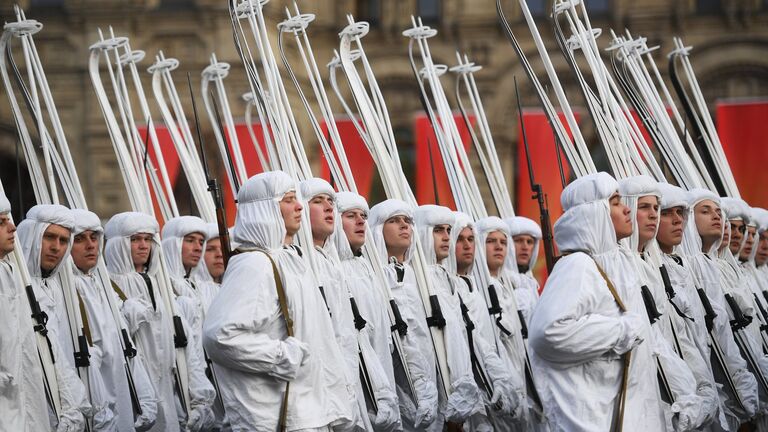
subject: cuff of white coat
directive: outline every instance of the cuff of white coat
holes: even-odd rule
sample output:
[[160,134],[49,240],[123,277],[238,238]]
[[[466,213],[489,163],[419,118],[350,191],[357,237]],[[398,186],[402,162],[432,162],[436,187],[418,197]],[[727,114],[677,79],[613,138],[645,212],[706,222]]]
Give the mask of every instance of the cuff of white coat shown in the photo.
[[620,327],[620,334],[618,339],[612,350],[615,354],[621,355],[629,351],[641,342],[642,340],[638,335],[637,331],[632,326],[634,321],[623,316],[619,321]]
[[268,373],[269,375],[279,379],[289,381],[295,378],[297,371],[300,366],[296,366],[291,363],[290,359],[286,354],[287,344],[285,341],[281,341],[277,344],[278,348],[275,356],[275,360],[272,364]]
[[15,380],[13,375],[6,373],[0,373],[0,388],[4,389],[15,385]]

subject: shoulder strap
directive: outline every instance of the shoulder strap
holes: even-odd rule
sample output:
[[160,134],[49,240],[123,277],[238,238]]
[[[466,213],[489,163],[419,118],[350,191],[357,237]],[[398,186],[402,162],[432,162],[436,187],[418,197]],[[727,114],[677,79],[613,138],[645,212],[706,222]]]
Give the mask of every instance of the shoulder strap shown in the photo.
[[[261,251],[263,253],[267,256],[272,266],[273,273],[280,309],[285,321],[287,334],[289,337],[293,336],[293,322],[289,314],[286,296],[283,283],[275,262],[269,253]],[[287,428],[287,415],[289,395],[290,385],[290,380],[286,384],[284,395],[279,414],[278,423],[278,432],[285,432]]]
[[[619,402],[617,408],[617,416],[611,431],[622,432],[623,430],[623,424],[626,405],[626,399],[628,391],[628,378],[631,360],[631,350],[622,355],[624,366],[622,372],[621,386],[619,392]],[[593,259],[594,262],[599,272],[605,281],[621,312],[626,312],[627,310],[615,287],[597,261]]]
[[627,310],[615,287],[604,271],[601,267],[597,262],[593,260],[599,272],[606,283],[608,288],[622,313],[627,311]]
[[289,313],[286,294],[283,283],[275,262],[269,253],[261,251],[263,252],[269,260],[272,266],[273,273],[280,309],[285,321],[288,336],[293,336],[293,321]]

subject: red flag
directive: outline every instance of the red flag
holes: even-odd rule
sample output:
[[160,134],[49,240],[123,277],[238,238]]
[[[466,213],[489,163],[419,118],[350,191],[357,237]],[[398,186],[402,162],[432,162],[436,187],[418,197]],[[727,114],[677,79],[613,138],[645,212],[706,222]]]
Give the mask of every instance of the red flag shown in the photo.
[[768,122],[768,100],[753,100],[751,101],[728,101],[718,102],[716,106],[717,130],[728,161],[738,186],[741,197],[752,206],[768,208],[768,197],[765,186],[768,182],[768,172],[765,168],[765,163],[768,159],[768,140],[766,139],[765,126]]
[[[180,161],[171,137],[170,133],[165,125],[155,123],[154,126],[158,141],[158,145],[162,154],[171,187],[175,189],[180,167]],[[147,154],[153,166],[159,169],[158,159],[153,147],[151,138],[147,132],[147,125],[136,126],[142,141],[148,146]],[[155,193],[153,192],[152,198],[154,210],[162,229],[164,222],[160,216],[161,212]],[[165,187],[162,177],[158,170],[157,176],[162,188]],[[147,180],[149,183],[149,178],[147,175]]]
[[[352,119],[336,119],[336,124],[353,177],[359,194],[367,199],[368,201],[374,175],[374,162],[365,144],[356,129]],[[331,181],[330,168],[318,142],[317,150],[320,160],[320,177]],[[330,143],[330,135],[328,130],[328,126],[324,120],[321,124],[321,129],[323,134]],[[336,153],[334,148],[333,153],[336,158]]]
[[[426,114],[421,113],[416,116],[414,126],[416,164],[415,171],[416,188],[415,193],[417,202],[421,205],[426,204],[437,204],[439,199],[439,204],[456,210],[455,204],[440,150],[433,128]],[[469,156],[469,148],[471,140],[470,134],[461,115],[457,113],[454,117],[463,145]],[[474,125],[475,121],[474,116],[469,116],[470,123]],[[439,197],[435,197],[435,182],[437,189]],[[431,151],[432,167],[430,167],[430,153]]]

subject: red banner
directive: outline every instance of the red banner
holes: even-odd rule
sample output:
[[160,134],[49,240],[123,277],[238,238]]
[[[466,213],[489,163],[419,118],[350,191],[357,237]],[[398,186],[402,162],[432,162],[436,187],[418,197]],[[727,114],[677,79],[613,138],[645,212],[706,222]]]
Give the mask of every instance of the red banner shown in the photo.
[[[374,163],[369,151],[356,129],[352,119],[337,119],[336,124],[356,185],[358,189],[358,193],[368,200],[374,176],[375,170]],[[317,145],[317,153],[320,160],[320,177],[325,179],[331,181],[330,169],[328,163],[319,143]],[[324,120],[321,124],[321,129],[326,139],[330,141],[329,133],[327,125]],[[335,158],[337,153],[333,149]]]
[[763,100],[755,101],[725,101],[717,103],[716,108],[717,130],[728,161],[738,186],[741,197],[753,206],[768,208],[768,197],[765,186],[768,182],[768,172],[765,168],[765,164],[768,159],[768,141],[766,137],[765,126],[768,122],[768,101]]
[[[541,185],[548,205],[552,225],[562,214],[562,208],[560,204],[560,196],[563,189],[559,171],[556,153],[556,145],[553,133],[546,116],[542,110],[523,108],[523,115],[531,162],[535,176],[535,181]],[[516,188],[515,193],[516,200],[515,211],[517,215],[526,217],[540,223],[540,213],[537,201],[532,199],[531,187],[524,145],[522,139],[522,134],[518,132],[517,157],[517,164],[515,184]],[[535,273],[542,286],[546,275],[546,266],[543,246],[540,248]],[[570,173],[567,160],[561,150],[561,158],[566,181],[568,181]],[[558,115],[568,131],[569,130],[563,114]],[[578,113],[574,113],[578,122],[579,118]],[[518,120],[518,131],[520,131],[520,124]]]
[[[163,158],[170,183],[172,188],[175,189],[180,169],[180,161],[171,137],[170,133],[165,125],[161,124],[154,124],[154,128],[156,133],[160,150]],[[138,132],[142,140],[149,145],[147,154],[153,165],[158,169],[157,174],[162,188],[164,188],[163,180],[159,170],[159,166],[157,156],[151,143],[151,138],[147,132],[147,125],[137,126]],[[155,214],[158,215],[158,221],[162,227],[164,222],[160,216],[160,208],[158,204],[156,195],[153,194],[152,198]],[[148,176],[146,181],[150,182]]]
[[[416,162],[415,167],[415,175],[416,183],[415,193],[417,202],[421,205],[428,204],[437,204],[439,199],[439,204],[456,210],[456,208],[440,150],[434,131],[426,114],[417,114],[414,123],[415,151]],[[463,119],[461,115],[457,113],[454,117],[463,145],[469,156],[471,137]],[[471,124],[475,124],[475,116],[469,116]],[[438,197],[435,197],[435,190],[437,190]]]

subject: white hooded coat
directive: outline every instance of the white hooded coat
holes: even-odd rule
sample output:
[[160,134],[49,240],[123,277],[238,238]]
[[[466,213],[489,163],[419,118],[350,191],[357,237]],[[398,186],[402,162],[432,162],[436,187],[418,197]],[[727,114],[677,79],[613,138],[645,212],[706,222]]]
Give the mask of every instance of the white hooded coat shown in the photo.
[[[526,383],[526,342],[523,336],[523,327],[525,323],[521,321],[516,282],[519,278],[514,247],[508,226],[503,220],[497,217],[487,217],[477,221],[476,228],[477,235],[476,242],[475,279],[477,286],[489,293],[491,285],[495,288],[501,309],[501,314],[492,316],[494,322],[491,328],[504,350],[499,356],[507,363],[507,369],[516,377],[516,381]],[[497,276],[491,275],[488,269],[486,251],[486,241],[492,232],[500,232],[507,238],[507,254]],[[520,415],[516,416],[517,424],[513,425],[513,430],[527,430],[536,426],[540,419],[535,419],[536,409],[532,406],[534,401],[528,394],[529,389],[527,385],[522,387],[523,393],[519,394],[522,407]],[[480,287],[481,283],[487,287]]]
[[[238,194],[239,207],[235,222],[234,239],[243,251],[230,259],[219,294],[209,308],[203,328],[203,345],[216,366],[222,397],[232,429],[236,431],[276,431],[286,382],[290,382],[286,426],[287,430],[326,430],[330,427],[348,427],[352,419],[348,401],[355,396],[341,368],[343,358],[334,337],[333,327],[323,300],[306,261],[295,247],[283,247],[286,231],[280,209],[280,202],[287,192],[296,190],[296,184],[286,173],[275,171],[256,175],[244,183]],[[271,260],[275,263],[287,301],[288,310],[293,323],[294,337],[287,337],[285,322],[280,310]]]
[[[22,302],[27,302],[26,295],[18,271],[8,255],[0,261],[0,326],[3,330],[0,334],[0,414],[0,430],[7,431],[33,432],[56,430],[56,425],[51,425],[50,412],[44,395],[43,374],[38,354],[32,322],[28,315],[30,308]],[[71,368],[62,360],[54,364],[62,408],[61,430],[79,431],[83,429],[85,422],[83,414],[88,406],[85,399],[85,389]],[[8,214],[11,210],[9,200],[0,192],[0,214]],[[51,345],[54,361],[63,355],[56,340],[51,339]]]
[[[609,174],[599,173],[576,179],[562,192],[561,201],[565,212],[554,226],[555,239],[561,252],[567,254],[557,262],[531,318],[529,342],[532,363],[539,385],[540,393],[551,428],[557,431],[603,431],[611,429],[620,394],[623,365],[621,356],[631,350],[632,354],[628,378],[623,431],[661,431],[666,427],[659,399],[653,348],[650,342],[651,331],[639,293],[637,274],[632,270],[630,257],[618,248],[614,227],[610,216],[609,199],[619,188],[616,182]],[[626,313],[621,311],[605,280],[598,270],[598,265],[604,270],[627,309]]]
[[[371,397],[376,400],[380,415],[378,425],[385,430],[398,427],[399,419],[395,392],[391,388],[386,374],[375,353],[370,340],[370,329],[367,325],[360,330],[356,328],[351,302],[352,294],[346,275],[341,268],[341,263],[336,248],[335,237],[345,237],[343,230],[340,226],[340,219],[334,203],[333,207],[334,221],[334,230],[321,246],[315,246],[315,254],[318,282],[323,288],[329,311],[334,327],[336,338],[347,365],[345,369],[347,380],[354,387],[356,395],[355,429],[373,431],[373,426],[369,417],[361,380],[362,365],[360,359],[365,360],[365,375],[370,383]],[[336,194],[329,182],[319,178],[313,178],[300,182],[301,194],[307,206],[314,197],[324,194],[335,202]],[[375,414],[372,419],[376,421]]]
[[[188,340],[186,351],[195,351],[191,356],[195,361],[196,368],[190,370],[191,384],[190,392],[194,392],[198,395],[193,402],[196,412],[193,419],[197,429],[206,430],[215,423],[215,416],[212,410],[213,402],[215,398],[215,390],[206,373],[207,368],[206,357],[202,347],[201,333],[205,314],[204,299],[209,295],[204,295],[196,280],[195,275],[200,273],[205,264],[203,256],[205,248],[207,225],[203,220],[195,216],[180,216],[167,221],[162,230],[162,245],[163,255],[171,284],[176,295],[174,299],[178,312],[189,327],[186,334]],[[187,271],[184,266],[182,256],[182,250],[185,235],[197,233],[203,236],[203,242],[200,259],[195,267]]]
[[[467,274],[456,279],[457,292],[461,301],[467,309],[467,313],[473,325],[472,336],[475,355],[493,390],[492,398],[483,395],[483,400],[487,407],[486,411],[476,414],[465,425],[466,430],[478,432],[496,430],[510,430],[515,417],[521,417],[524,411],[521,402],[525,400],[524,376],[511,371],[507,363],[505,352],[493,330],[494,323],[488,311],[488,306],[482,292],[476,285],[473,275],[474,266],[472,264]],[[447,266],[452,275],[457,276],[456,245],[459,234],[466,228],[470,228],[477,239],[474,222],[468,215],[455,211],[455,219],[451,232],[451,243]],[[501,402],[501,409],[495,405]]]
[[[743,237],[740,248],[735,255],[730,251],[729,245],[723,248],[718,255],[718,261],[721,272],[723,293],[728,293],[733,297],[744,315],[752,318],[750,322],[741,332],[743,341],[748,345],[753,357],[758,364],[759,371],[764,377],[768,377],[768,358],[765,354],[768,338],[765,331],[760,329],[766,323],[766,317],[761,314],[766,311],[765,300],[760,283],[756,277],[757,273],[754,258],[757,251],[759,234],[758,224],[753,215],[753,210],[744,200],[731,198],[721,198],[721,204],[724,214],[724,220],[742,220],[747,228],[752,227],[756,228],[754,241],[751,254],[744,261],[740,257],[741,253],[746,244],[747,234]],[[762,386],[758,384],[758,393],[760,398],[757,420],[759,430],[768,429],[768,395]],[[730,229],[730,223],[725,223],[726,229]]]
[[[515,293],[520,308],[526,321],[529,322],[531,314],[539,298],[539,282],[534,278],[533,273],[538,257],[542,235],[541,229],[535,221],[520,216],[504,219],[509,228],[510,235],[512,239],[519,235],[526,235],[531,236],[534,240],[534,245],[527,271],[523,273],[518,273],[514,279]],[[511,242],[510,247],[515,246]]]
[[[710,423],[717,415],[719,406],[716,389],[707,365],[708,359],[703,358],[683,317],[678,314],[668,301],[660,271],[661,261],[661,251],[653,238],[644,244],[639,243],[638,204],[640,199],[647,196],[655,197],[660,206],[661,192],[656,181],[648,176],[640,175],[619,180],[619,190],[622,201],[629,207],[634,231],[622,247],[627,247],[627,242],[643,286],[648,287],[658,312],[662,315],[652,324],[654,350],[658,353],[659,367],[666,377],[673,400],[673,404],[663,402],[668,429],[680,431],[697,429]],[[657,218],[656,231],[659,226]]]
[[[126,298],[121,309],[132,337],[140,348],[146,360],[147,371],[152,381],[159,404],[158,419],[151,431],[177,431],[187,420],[185,413],[181,410],[175,389],[176,352],[172,317],[165,306],[164,294],[161,288],[160,267],[161,254],[157,221],[149,215],[135,212],[125,212],[113,216],[105,226],[106,245],[104,255],[111,279]],[[204,374],[204,364],[191,343],[187,343],[185,350],[189,384],[190,410],[194,413],[196,409],[204,410],[210,404],[214,393]],[[152,234],[152,245],[146,273],[142,275],[135,270],[131,253],[131,236],[137,234]],[[181,315],[182,328],[186,336],[191,334],[191,326]],[[189,414],[190,424],[196,427],[199,414]],[[145,275],[150,282],[152,288],[144,280]]]
[[[346,211],[361,210],[367,218],[369,211],[368,204],[362,196],[352,192],[337,192],[336,197],[336,207],[337,213],[335,234],[331,237],[339,257],[339,271],[344,277],[344,283],[355,299],[361,315],[367,322],[361,334],[365,335],[376,356],[376,360],[366,358],[366,363],[378,363],[381,368],[382,377],[371,377],[376,388],[373,390],[380,416],[383,410],[391,409],[395,429],[402,429],[396,387],[392,355],[394,348],[392,340],[393,334],[387,311],[388,305],[384,287],[378,286],[377,278],[368,260],[362,255],[362,251],[353,252],[344,231],[341,218]],[[379,426],[379,420],[373,419],[374,430],[387,430]],[[368,229],[366,221],[365,229]],[[382,404],[388,406],[383,408]]]
[[[44,276],[40,265],[43,236],[48,227],[53,224],[64,227],[71,232],[74,225],[74,220],[69,209],[59,205],[36,205],[27,212],[27,218],[19,224],[17,233],[19,236],[34,290],[42,311],[48,315],[47,327],[50,339],[55,339],[63,355],[57,361],[65,362],[67,367],[78,374],[75,364],[74,351],[80,349],[74,344],[70,330],[70,318],[74,321],[76,317],[69,317],[65,300],[65,289],[71,289],[70,296],[73,302],[79,302],[73,285],[71,269],[67,264],[72,243],[72,236],[62,259],[48,275]],[[89,385],[84,397],[90,396],[90,402],[92,409],[84,411],[86,415],[93,418],[93,428],[97,430],[111,431],[116,429],[116,422],[114,410],[115,401],[109,397],[99,371],[102,353],[98,347],[89,346],[89,366],[85,370]],[[61,278],[67,278],[68,284],[63,283]]]
[[[134,415],[125,368],[125,358],[121,341],[122,336],[120,330],[127,327],[123,318],[119,317],[121,321],[116,323],[106,296],[111,296],[114,305],[122,303],[111,286],[104,287],[95,267],[86,273],[72,265],[76,288],[83,301],[90,326],[93,344],[100,349],[102,356],[100,370],[109,399],[115,401],[115,412],[117,416],[117,429],[123,432],[130,432],[136,429],[145,430],[157,420],[158,401],[145,366],[145,361],[141,352],[137,352],[135,356],[129,360],[132,376],[142,412],[141,416],[134,421]],[[99,235],[99,260],[103,246],[103,230],[98,216],[90,211],[79,209],[71,210],[75,224],[71,235],[76,236],[86,231],[93,231]]]
[[[728,423],[733,428],[743,421],[752,417],[756,413],[758,400],[757,385],[754,377],[747,369],[747,365],[736,345],[729,321],[729,314],[723,295],[721,273],[715,257],[720,241],[716,242],[709,251],[703,252],[702,240],[695,222],[694,215],[695,206],[705,200],[710,200],[719,206],[720,200],[716,194],[704,189],[692,189],[687,193],[688,216],[689,223],[685,226],[683,240],[679,248],[681,255],[683,266],[688,268],[689,282],[694,284],[695,289],[703,289],[716,315],[713,324],[713,334],[716,338],[739,396],[745,407],[746,412],[737,407],[732,396],[721,392],[720,397]],[[713,369],[715,380],[724,384],[724,377],[719,369]],[[705,320],[697,320],[699,326],[705,327]],[[701,307],[701,301],[694,302],[696,307]],[[698,333],[707,331],[705,328]],[[726,391],[731,391],[723,386]]]
[[445,322],[443,330],[451,381],[450,389],[444,415],[448,421],[461,422],[473,415],[482,411],[484,406],[480,390],[474,380],[465,325],[462,317],[457,288],[458,282],[455,276],[450,274],[443,264],[445,260],[437,261],[433,232],[435,227],[439,225],[452,226],[455,220],[453,213],[449,208],[435,205],[425,205],[417,208],[415,212],[416,231],[420,238],[428,266],[428,275],[437,294]]
[[[395,303],[408,327],[406,335],[402,339],[402,345],[415,395],[408,394],[406,380],[401,368],[395,367],[395,374],[404,429],[408,431],[425,430],[442,430],[444,420],[438,411],[437,367],[434,348],[426,320],[426,312],[417,285],[415,273],[409,263],[416,243],[412,241],[403,263],[392,263],[387,260],[388,254],[383,233],[383,226],[388,219],[397,216],[404,216],[412,219],[412,208],[402,200],[388,199],[371,208],[369,224],[376,248]],[[402,265],[403,277],[399,280],[396,267]]]

